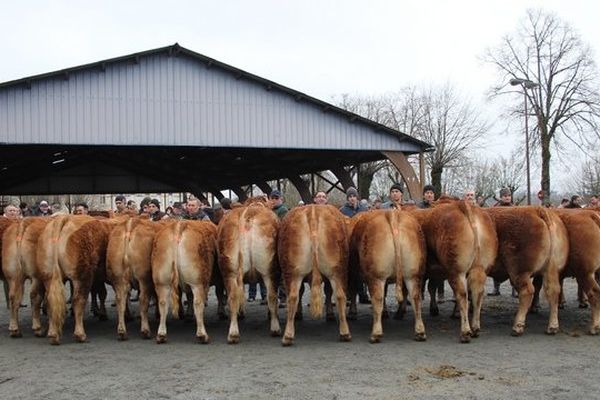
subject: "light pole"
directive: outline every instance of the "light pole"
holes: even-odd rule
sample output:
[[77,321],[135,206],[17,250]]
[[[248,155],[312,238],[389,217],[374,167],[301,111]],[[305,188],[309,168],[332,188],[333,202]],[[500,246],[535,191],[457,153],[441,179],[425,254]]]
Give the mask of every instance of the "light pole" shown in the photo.
[[526,153],[526,166],[527,188],[527,204],[531,206],[531,195],[530,172],[530,160],[529,143],[528,120],[528,108],[527,89],[531,89],[540,85],[528,79],[518,78],[514,78],[509,81],[510,85],[515,86],[519,85],[523,87],[524,102],[525,124]]

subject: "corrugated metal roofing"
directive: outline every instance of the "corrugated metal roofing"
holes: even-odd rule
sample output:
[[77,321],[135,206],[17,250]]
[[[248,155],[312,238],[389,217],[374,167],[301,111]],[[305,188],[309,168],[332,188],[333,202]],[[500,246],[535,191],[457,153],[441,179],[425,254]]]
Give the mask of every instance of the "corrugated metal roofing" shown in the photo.
[[175,45],[0,84],[0,142],[6,144],[138,145],[301,149],[402,151],[411,153],[427,150],[430,145],[314,98]]

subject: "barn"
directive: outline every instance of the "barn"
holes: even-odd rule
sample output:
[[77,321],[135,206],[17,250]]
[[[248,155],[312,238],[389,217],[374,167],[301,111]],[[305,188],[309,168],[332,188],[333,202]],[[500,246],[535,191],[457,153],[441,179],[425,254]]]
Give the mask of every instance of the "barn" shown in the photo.
[[[412,198],[420,198],[424,171],[422,154],[432,149],[429,144],[305,94],[174,44],[164,47],[7,82],[0,84],[0,195],[83,194],[153,192],[190,192],[202,197],[209,193],[221,199],[221,191],[230,189],[243,199],[250,185],[256,185],[266,192],[270,190],[268,181],[289,178],[305,201],[311,200],[310,187],[305,175],[330,170],[338,180],[330,184],[343,190],[354,184],[351,167],[367,162],[388,158],[400,171]],[[420,155],[419,176],[406,158],[412,154]]]

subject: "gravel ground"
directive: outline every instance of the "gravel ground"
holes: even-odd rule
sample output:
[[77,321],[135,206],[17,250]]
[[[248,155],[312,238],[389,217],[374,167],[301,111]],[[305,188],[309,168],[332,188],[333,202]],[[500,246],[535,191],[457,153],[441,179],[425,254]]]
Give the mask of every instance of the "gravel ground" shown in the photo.
[[[568,279],[566,283],[567,307],[560,312],[561,332],[553,337],[544,334],[547,318],[547,304],[542,300],[542,313],[529,316],[525,335],[518,338],[510,337],[512,319],[517,307],[517,300],[511,297],[508,283],[502,286],[502,296],[485,298],[480,337],[467,344],[459,344],[459,321],[450,318],[453,303],[448,301],[440,305],[440,317],[430,317],[424,306],[424,319],[429,339],[421,344],[412,340],[412,313],[403,321],[388,320],[384,324],[384,338],[381,344],[368,343],[372,313],[369,305],[360,305],[358,320],[349,322],[353,338],[351,343],[337,342],[337,323],[306,319],[297,323],[295,346],[283,348],[279,338],[269,337],[265,306],[247,302],[247,319],[241,322],[241,344],[226,345],[228,322],[217,320],[215,300],[212,296],[206,314],[206,326],[213,343],[203,346],[194,342],[195,327],[192,322],[169,320],[169,343],[162,345],[137,337],[138,321],[129,322],[130,341],[116,341],[115,309],[109,307],[109,321],[101,322],[88,315],[85,322],[90,341],[82,345],[72,340],[73,321],[68,318],[62,346],[50,346],[47,339],[34,338],[30,326],[30,307],[22,309],[23,339],[8,338],[8,313],[4,306],[0,307],[0,393],[0,399],[162,399],[351,399],[358,398],[381,399],[454,399],[458,398],[489,399],[519,398],[570,399],[596,398],[600,389],[597,370],[600,338],[585,334],[590,311],[577,308],[575,281]],[[281,309],[279,319],[283,322],[285,310]]]

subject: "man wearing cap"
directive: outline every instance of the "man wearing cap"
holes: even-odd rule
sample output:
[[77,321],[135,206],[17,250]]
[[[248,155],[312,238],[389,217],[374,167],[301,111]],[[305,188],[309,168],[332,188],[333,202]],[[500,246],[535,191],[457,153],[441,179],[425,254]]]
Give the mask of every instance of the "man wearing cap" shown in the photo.
[[158,199],[151,199],[151,200],[148,204],[149,219],[152,221],[158,221],[164,218],[166,214],[165,213],[160,211],[160,203]]
[[289,210],[287,208],[283,203],[283,199],[282,195],[280,191],[276,189],[271,191],[269,197],[270,201],[272,210],[273,210],[280,220],[286,215]]
[[182,219],[183,217],[184,210],[181,202],[174,202],[171,208],[171,213],[169,214],[169,218],[173,219],[178,220]]
[[423,199],[417,203],[417,206],[422,209],[431,208],[432,204],[435,199],[434,189],[433,185],[429,184],[423,187]]
[[35,216],[51,216],[52,214],[48,202],[44,200],[41,200],[37,209],[34,213]]
[[390,194],[389,196],[390,200],[382,204],[382,209],[401,209],[402,204],[403,192],[403,185],[400,183],[394,183],[390,188]]
[[345,205],[340,208],[340,210],[344,215],[348,217],[352,217],[360,212],[368,211],[368,209],[360,204],[358,196],[358,192],[356,188],[352,187],[347,189],[346,194],[347,201]]
[[123,195],[119,195],[115,197],[115,204],[116,208],[114,212],[116,214],[122,214],[126,209],[127,202],[125,197]]
[[514,205],[512,201],[512,197],[511,192],[509,188],[502,188],[499,193],[500,199],[494,206],[495,207],[504,206],[502,207],[512,206]]

